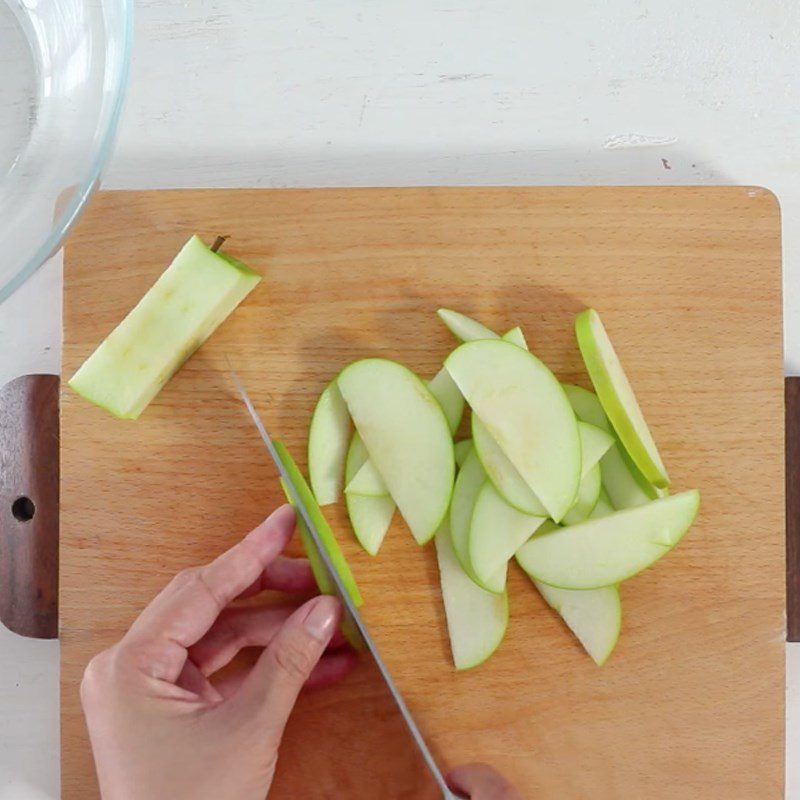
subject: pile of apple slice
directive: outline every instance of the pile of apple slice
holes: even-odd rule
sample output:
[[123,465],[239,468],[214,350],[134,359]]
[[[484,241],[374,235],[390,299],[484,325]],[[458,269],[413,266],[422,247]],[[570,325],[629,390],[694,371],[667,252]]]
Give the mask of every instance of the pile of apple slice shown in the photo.
[[[588,308],[576,317],[577,342],[595,392],[561,382],[530,350],[519,327],[500,336],[475,320],[442,308],[439,317],[461,343],[446,359],[442,370],[426,384],[402,364],[372,357],[350,364],[324,389],[310,425],[308,458],[311,487],[320,506],[339,501],[342,491],[356,538],[368,553],[377,555],[397,508],[420,546],[435,538],[443,598],[455,668],[468,669],[486,660],[501,643],[508,622],[507,564],[514,559],[596,662],[602,665],[615,647],[621,625],[620,583],[652,565],[681,539],[693,521],[700,503],[697,490],[668,495],[669,477],[633,392],[597,312]],[[471,408],[470,438],[453,443],[467,404]]]

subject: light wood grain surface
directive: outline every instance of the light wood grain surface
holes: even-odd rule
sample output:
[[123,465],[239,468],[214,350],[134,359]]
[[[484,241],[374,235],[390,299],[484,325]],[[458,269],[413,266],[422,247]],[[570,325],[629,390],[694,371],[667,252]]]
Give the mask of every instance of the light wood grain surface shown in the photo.
[[[346,362],[371,353],[397,358],[425,376],[433,375],[454,343],[433,314],[444,305],[474,314],[498,330],[521,324],[532,348],[564,379],[586,384],[572,330],[574,313],[589,304],[599,309],[632,379],[678,490],[698,486],[704,499],[699,520],[682,543],[665,561],[623,586],[624,630],[618,649],[604,668],[597,669],[516,569],[510,577],[512,617],[506,640],[494,658],[474,671],[457,675],[450,666],[433,550],[416,546],[402,524],[396,525],[375,560],[358,550],[339,506],[329,516],[365,595],[364,616],[421,725],[444,764],[483,759],[506,771],[530,798],[771,798],[782,798],[784,678],[783,423],[779,211],[772,195],[756,188],[455,189],[153,192],[100,194],[67,249],[64,370],[69,375],[149,286],[190,233],[232,235],[225,248],[264,274],[265,281],[187,364],[137,422],[119,422],[66,390],[62,399],[61,635],[62,639],[62,797],[97,796],[76,688],[90,655],[116,640],[146,602],[177,569],[213,558],[280,501],[280,491],[265,452],[224,375],[225,354],[233,360],[271,426],[303,464],[308,418],[321,387]],[[341,686],[303,697],[286,736],[274,798],[420,797],[407,749],[394,744],[398,727],[377,681],[366,667]]]

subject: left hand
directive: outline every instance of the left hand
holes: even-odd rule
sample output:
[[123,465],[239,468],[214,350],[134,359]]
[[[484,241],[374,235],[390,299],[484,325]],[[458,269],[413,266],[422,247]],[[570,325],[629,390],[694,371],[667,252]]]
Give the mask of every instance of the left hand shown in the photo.
[[[80,689],[104,800],[153,800],[157,798],[190,798],[200,800],[264,800],[273,779],[282,733],[302,686],[332,683],[347,673],[355,663],[356,655],[346,648],[325,654],[326,648],[344,644],[337,630],[342,608],[334,597],[318,596],[296,609],[268,607],[228,608],[232,600],[271,588],[294,593],[314,591],[316,586],[307,561],[279,556],[296,527],[292,507],[282,506],[234,547],[208,565],[183,571],[151,602],[119,643],[94,658],[88,666]],[[251,671],[212,683],[208,677],[229,663],[243,647],[264,648]]]

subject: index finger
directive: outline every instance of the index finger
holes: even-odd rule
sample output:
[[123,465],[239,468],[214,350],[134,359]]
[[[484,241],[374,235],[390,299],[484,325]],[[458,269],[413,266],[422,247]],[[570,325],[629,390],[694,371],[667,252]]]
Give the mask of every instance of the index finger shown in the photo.
[[134,623],[126,637],[127,641],[165,639],[187,648],[199,640],[208,630],[226,606],[259,578],[267,566],[275,560],[291,538],[295,525],[295,513],[290,505],[280,507],[236,545],[205,566],[182,572],[151,602]]

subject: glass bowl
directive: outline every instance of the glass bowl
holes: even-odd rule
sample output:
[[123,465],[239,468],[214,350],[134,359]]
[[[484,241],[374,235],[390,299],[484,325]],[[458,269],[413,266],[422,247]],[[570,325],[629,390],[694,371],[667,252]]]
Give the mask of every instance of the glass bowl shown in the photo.
[[0,302],[57,250],[95,188],[113,146],[129,70],[132,35],[133,0],[0,0],[0,247]]

